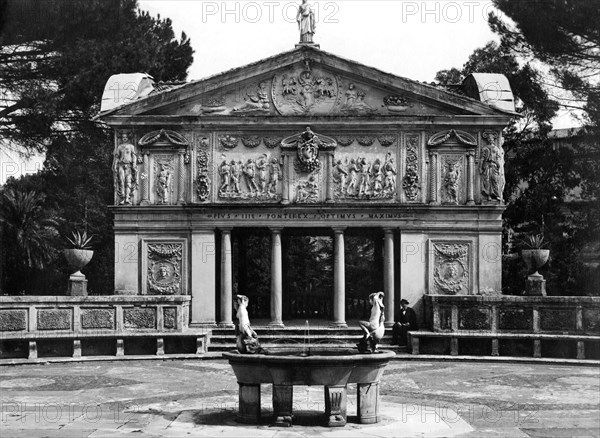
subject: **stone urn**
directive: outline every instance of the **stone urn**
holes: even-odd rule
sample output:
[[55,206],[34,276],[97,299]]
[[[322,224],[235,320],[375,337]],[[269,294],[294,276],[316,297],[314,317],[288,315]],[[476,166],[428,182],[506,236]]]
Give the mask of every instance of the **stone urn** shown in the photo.
[[549,257],[550,251],[545,249],[528,249],[521,251],[521,256],[527,265],[529,272],[535,271],[533,274],[529,275],[526,281],[526,295],[531,296],[546,296],[546,289],[545,285],[546,281],[542,275],[538,273],[538,269],[545,265]]
[[529,272],[535,271],[531,276],[542,276],[536,271],[546,264],[549,258],[550,250],[544,249],[528,249],[521,251],[521,256],[528,268]]
[[84,274],[79,271],[88,264],[92,258],[93,254],[93,250],[83,249],[65,249],[63,252],[69,265],[77,271],[71,275],[69,279],[68,294],[72,296],[87,296],[87,280]]

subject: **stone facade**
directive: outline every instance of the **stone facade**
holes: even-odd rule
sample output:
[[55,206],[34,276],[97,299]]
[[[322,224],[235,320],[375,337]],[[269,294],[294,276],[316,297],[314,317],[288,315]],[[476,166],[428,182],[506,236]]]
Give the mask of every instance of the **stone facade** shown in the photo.
[[[385,236],[384,277],[387,324],[393,323],[400,297],[408,299],[420,312],[425,294],[472,295],[481,290],[501,291],[500,259],[502,199],[489,195],[500,186],[502,174],[488,171],[500,162],[501,131],[512,114],[462,96],[380,72],[307,46],[274,57],[105,112],[98,116],[115,129],[115,160],[122,165],[125,138],[134,145],[135,167],[115,175],[115,241],[116,245],[115,288],[121,294],[192,295],[192,323],[210,325],[217,323],[231,325],[232,277],[231,230],[238,229],[270,228],[272,237],[271,323],[281,325],[282,282],[281,235],[289,229],[327,229],[335,239],[335,255],[333,312],[336,325],[345,325],[344,233],[351,228],[380,228]],[[137,310],[130,315],[131,328],[151,325],[151,314]],[[124,188],[131,176],[131,204],[122,202]],[[400,262],[396,262],[394,245],[400,245]],[[487,168],[481,170],[484,148]],[[498,258],[489,257],[495,247]]]

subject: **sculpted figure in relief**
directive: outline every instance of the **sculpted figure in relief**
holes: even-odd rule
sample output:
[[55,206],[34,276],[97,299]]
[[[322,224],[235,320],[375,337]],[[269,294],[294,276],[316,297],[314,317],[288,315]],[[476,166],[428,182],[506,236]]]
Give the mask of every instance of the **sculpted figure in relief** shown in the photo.
[[386,156],[386,160],[384,166],[384,173],[385,175],[383,191],[386,194],[392,194],[395,192],[397,171],[396,167],[394,163],[394,159],[389,152]]
[[240,188],[240,180],[242,176],[243,170],[242,171],[243,166],[241,161],[236,162],[235,160],[231,160],[231,179],[230,186],[234,193],[239,194],[241,193]]
[[359,159],[360,169],[360,177],[361,175],[359,190],[359,195],[366,195],[369,193],[371,165],[369,163],[366,158],[361,158],[363,159]]
[[268,186],[267,190],[270,195],[275,196],[277,195],[278,182],[281,180],[282,176],[279,161],[276,157],[271,160],[271,168]]
[[270,101],[268,95],[267,86],[268,85],[264,82],[259,83],[256,91],[256,95],[248,94],[245,99],[245,103],[242,105],[233,109],[234,112],[270,112]]
[[302,0],[302,4],[299,6],[296,19],[297,20],[300,33],[300,43],[313,43],[313,37],[315,32],[316,26],[315,16],[310,4],[309,5],[308,0]]
[[447,172],[444,179],[444,185],[448,202],[458,203],[458,187],[460,175],[460,161],[454,162],[447,162]]
[[257,170],[256,163],[252,159],[248,159],[247,163],[244,165],[243,172],[245,176],[247,186],[251,194],[255,195],[259,192],[259,188],[256,180],[257,174]]
[[159,198],[159,204],[167,204],[169,201],[169,191],[171,180],[171,172],[168,165],[160,162],[159,166],[159,170],[157,178],[157,182],[156,191]]
[[227,161],[224,161],[222,164],[219,172],[221,176],[222,180],[222,182],[219,191],[223,193],[227,192],[230,187],[231,179],[231,167]]
[[488,142],[488,146],[482,149],[480,165],[481,185],[481,192],[488,201],[493,200],[502,202],[503,198],[503,193],[505,185],[504,160],[504,152],[498,141],[498,135],[494,132],[488,132],[484,134],[484,139]]
[[129,142],[129,138],[127,134],[123,132],[122,137],[122,141],[120,145],[115,148],[113,159],[113,169],[116,179],[116,190],[120,205],[131,205],[133,192],[137,186],[137,158],[134,145]]

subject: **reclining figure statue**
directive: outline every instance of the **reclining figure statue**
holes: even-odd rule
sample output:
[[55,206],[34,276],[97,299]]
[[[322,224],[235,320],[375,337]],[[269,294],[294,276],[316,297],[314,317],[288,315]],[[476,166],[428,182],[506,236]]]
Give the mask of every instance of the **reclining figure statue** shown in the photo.
[[371,306],[371,312],[369,321],[359,321],[359,324],[364,333],[363,337],[357,345],[358,349],[360,353],[373,353],[377,350],[377,345],[384,335],[385,331],[384,321],[385,321],[383,300],[384,294],[383,292],[371,293],[369,297],[369,302]]
[[238,324],[236,327],[236,346],[239,353],[244,354],[259,354],[264,353],[264,349],[260,345],[257,334],[251,327],[247,310],[249,299],[243,295],[235,295],[234,306],[236,310],[236,316],[238,320]]

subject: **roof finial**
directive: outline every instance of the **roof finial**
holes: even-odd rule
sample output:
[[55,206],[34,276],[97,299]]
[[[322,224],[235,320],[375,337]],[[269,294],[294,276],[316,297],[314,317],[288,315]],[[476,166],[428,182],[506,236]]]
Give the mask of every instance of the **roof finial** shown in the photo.
[[316,26],[315,13],[308,1],[309,0],[302,0],[302,2],[299,6],[296,19],[297,20],[300,33],[300,42],[295,47],[308,46],[319,48],[318,44],[314,43],[313,36],[315,32]]

